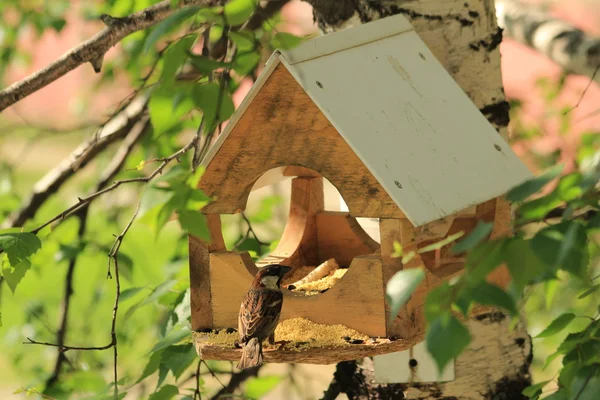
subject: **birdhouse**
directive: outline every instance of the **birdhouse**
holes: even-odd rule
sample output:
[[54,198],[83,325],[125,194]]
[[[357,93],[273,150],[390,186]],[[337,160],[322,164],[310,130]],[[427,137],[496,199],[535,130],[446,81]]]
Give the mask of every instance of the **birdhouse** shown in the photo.
[[[205,172],[198,187],[215,200],[202,209],[207,219],[211,242],[190,238],[191,315],[196,347],[204,359],[238,360],[242,352],[235,345],[239,306],[259,267],[276,262],[296,269],[334,261],[345,269],[343,277],[330,289],[313,295],[284,289],[283,310],[275,339],[290,342],[281,347],[264,347],[266,362],[295,362],[327,364],[404,350],[423,340],[425,324],[423,306],[428,290],[461,272],[465,258],[450,251],[452,244],[421,254],[417,250],[464,230],[466,235],[481,221],[494,222],[492,236],[505,233],[509,225],[509,205],[501,198],[509,189],[532,176],[504,140],[442,66],[403,16],[397,15],[306,41],[291,51],[276,51],[204,160]],[[256,263],[247,252],[229,251],[224,244],[219,216],[244,211],[251,188],[264,174],[278,168],[293,177],[288,222],[276,249]],[[398,270],[425,266],[426,278],[397,316],[390,316],[385,294],[386,283]],[[348,213],[324,210],[323,178],[335,185],[348,207]],[[379,219],[380,244],[365,233],[357,222],[359,216]],[[394,254],[395,240],[407,251],[416,251],[416,256],[404,264]],[[491,279],[502,286],[506,283],[506,274],[500,270]]]

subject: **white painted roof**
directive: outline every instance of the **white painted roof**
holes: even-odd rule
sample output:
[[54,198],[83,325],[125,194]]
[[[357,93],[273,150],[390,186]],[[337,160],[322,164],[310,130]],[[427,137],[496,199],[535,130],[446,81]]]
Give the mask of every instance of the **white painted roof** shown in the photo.
[[291,51],[274,52],[265,69],[203,163],[207,165],[277,64],[283,63],[404,213],[414,226],[419,226],[504,194],[514,186],[531,177],[531,173],[438,61],[402,15],[396,15],[306,41]]

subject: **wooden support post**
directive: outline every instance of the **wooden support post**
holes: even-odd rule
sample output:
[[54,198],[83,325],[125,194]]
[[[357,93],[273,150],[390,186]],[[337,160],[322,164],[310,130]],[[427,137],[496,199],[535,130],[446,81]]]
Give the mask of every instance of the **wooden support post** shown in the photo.
[[323,177],[300,177],[292,180],[291,200],[288,220],[280,241],[276,249],[257,265],[262,266],[274,263],[278,263],[294,267],[306,265],[318,265],[320,261],[318,255],[317,227],[316,214],[324,210]]
[[216,214],[206,214],[207,226],[211,236],[211,243],[207,243],[189,234],[189,253],[190,289],[191,311],[192,329],[195,331],[207,328],[211,328],[213,323],[213,316],[211,306],[210,253],[216,251],[225,251],[226,249],[222,235],[220,215]]

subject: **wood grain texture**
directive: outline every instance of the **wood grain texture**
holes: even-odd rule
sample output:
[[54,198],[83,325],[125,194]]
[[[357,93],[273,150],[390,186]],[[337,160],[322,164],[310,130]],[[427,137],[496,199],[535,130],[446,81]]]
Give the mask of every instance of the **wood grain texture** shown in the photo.
[[213,315],[211,307],[211,295],[210,252],[226,250],[221,231],[221,225],[220,216],[216,214],[208,214],[206,217],[208,228],[211,235],[211,242],[207,243],[191,235],[188,236],[189,256],[190,286],[191,315],[192,323],[192,329],[197,330],[212,327],[213,321]]
[[331,258],[335,259],[339,265],[348,267],[354,258],[361,255],[367,255],[375,252],[381,247],[363,229],[359,224],[356,219],[346,212],[322,212],[317,215],[317,227],[319,254],[319,261],[323,262]]
[[[269,363],[292,363],[315,364],[334,364],[341,361],[360,359],[377,355],[406,350],[413,346],[422,340],[422,337],[414,337],[409,340],[404,340],[400,339],[393,341],[385,339],[379,339],[376,344],[359,344],[342,347],[320,347],[304,349],[293,349],[294,343],[288,344],[282,351],[272,347],[263,348],[264,360]],[[215,360],[238,361],[241,356],[241,350],[234,348],[211,344],[204,342],[205,337],[198,333],[194,333],[194,343],[198,354],[205,360]]]
[[[385,300],[382,279],[382,263],[377,256],[362,256],[354,259],[349,269],[342,279],[326,292],[312,296],[308,296],[284,290],[284,299],[281,320],[302,317],[321,324],[341,324],[371,336],[386,336],[384,304]],[[210,255],[211,268],[213,328],[220,329],[237,326],[237,319],[240,305],[244,295],[249,288],[257,269],[246,252],[215,252]]]
[[231,214],[245,209],[248,195],[255,181],[264,173],[273,168],[284,166],[301,166],[317,171],[336,187],[346,202],[352,215],[356,217],[400,217],[404,215],[371,173],[283,65],[279,64],[254,98],[209,163],[199,185],[206,194],[219,199],[203,208],[205,212]]
[[301,177],[292,179],[289,217],[280,241],[274,251],[256,265],[263,266],[277,263],[293,267],[306,266],[304,265],[317,266],[322,262],[319,257],[317,238],[317,229],[316,214],[324,209],[323,179],[318,177]]

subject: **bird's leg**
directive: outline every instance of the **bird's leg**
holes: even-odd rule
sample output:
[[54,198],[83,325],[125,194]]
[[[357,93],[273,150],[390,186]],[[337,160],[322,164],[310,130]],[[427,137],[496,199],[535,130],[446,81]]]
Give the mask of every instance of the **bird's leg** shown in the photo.
[[274,333],[272,333],[268,338],[268,343],[271,345],[279,345],[278,349],[276,350],[282,350],[285,345],[289,343],[291,343],[291,341],[284,341],[286,340],[279,341],[275,341]]

